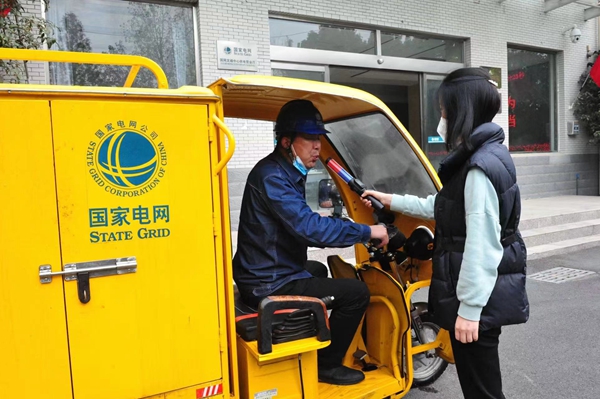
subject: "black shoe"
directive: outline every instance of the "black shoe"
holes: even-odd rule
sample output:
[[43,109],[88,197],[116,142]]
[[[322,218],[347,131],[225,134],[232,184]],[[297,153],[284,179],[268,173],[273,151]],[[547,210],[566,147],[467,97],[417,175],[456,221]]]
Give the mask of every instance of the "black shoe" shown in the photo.
[[330,384],[339,385],[351,385],[359,383],[365,379],[365,375],[361,371],[353,369],[348,367],[342,366],[336,366],[338,367],[323,369],[325,368],[318,368],[318,377],[319,381]]

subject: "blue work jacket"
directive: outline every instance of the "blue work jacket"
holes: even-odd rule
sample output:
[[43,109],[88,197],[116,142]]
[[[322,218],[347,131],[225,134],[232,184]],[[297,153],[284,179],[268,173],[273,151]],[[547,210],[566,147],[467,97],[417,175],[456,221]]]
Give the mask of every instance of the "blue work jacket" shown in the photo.
[[256,164],[249,175],[244,192],[239,223],[237,251],[233,260],[233,273],[236,284],[246,292],[250,289],[257,298],[265,297],[291,281],[311,277],[305,269],[308,246],[317,247],[343,247],[370,240],[371,231],[369,226],[323,216],[313,211],[308,205],[305,198],[305,186],[306,178],[281,154],[276,150]]

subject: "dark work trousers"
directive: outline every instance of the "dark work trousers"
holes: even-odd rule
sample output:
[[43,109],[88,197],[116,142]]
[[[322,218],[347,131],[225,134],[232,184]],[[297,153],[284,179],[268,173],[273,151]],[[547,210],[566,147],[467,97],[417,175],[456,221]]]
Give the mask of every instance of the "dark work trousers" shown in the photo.
[[499,336],[501,332],[501,328],[495,328],[484,331],[479,331],[479,336],[478,341],[470,343],[464,344],[456,340],[454,331],[450,331],[451,342],[455,360],[458,375],[462,391],[465,399],[506,399],[502,392],[502,384],[498,350],[499,340]]
[[297,295],[321,298],[328,296],[334,296],[331,315],[329,320],[331,332],[331,345],[318,351],[318,363],[320,368],[330,368],[340,366],[369,303],[370,295],[366,284],[358,280],[350,279],[333,279],[327,278],[327,269],[322,263],[314,261],[308,261],[306,268],[314,277],[290,282],[271,295]]

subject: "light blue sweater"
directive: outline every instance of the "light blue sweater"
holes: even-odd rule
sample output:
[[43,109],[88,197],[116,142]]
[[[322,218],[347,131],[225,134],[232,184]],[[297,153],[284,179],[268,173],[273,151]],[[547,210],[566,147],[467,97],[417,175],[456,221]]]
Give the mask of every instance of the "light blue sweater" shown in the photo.
[[[467,233],[462,263],[457,286],[457,296],[460,302],[458,313],[462,318],[473,321],[479,321],[482,309],[487,303],[497,279],[497,269],[503,255],[503,248],[500,242],[501,227],[499,220],[499,206],[496,192],[492,184],[483,171],[478,168],[473,168],[468,172],[464,189],[466,224]],[[428,219],[434,219],[434,206],[436,194],[423,199],[412,195],[392,195],[391,210],[401,212],[408,215]]]

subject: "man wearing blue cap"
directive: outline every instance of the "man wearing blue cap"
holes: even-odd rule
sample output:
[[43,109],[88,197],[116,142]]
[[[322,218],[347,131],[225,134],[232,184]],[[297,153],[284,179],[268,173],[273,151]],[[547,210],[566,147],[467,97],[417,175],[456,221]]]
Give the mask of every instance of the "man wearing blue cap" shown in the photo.
[[272,153],[257,163],[249,175],[243,197],[238,234],[238,246],[233,262],[234,277],[243,302],[255,308],[261,300],[268,295],[300,295],[321,298],[327,296],[334,296],[330,318],[331,344],[318,352],[319,380],[330,384],[347,385],[359,383],[365,378],[361,371],[342,366],[342,360],[369,303],[370,294],[365,284],[359,280],[347,279],[328,279],[326,267],[318,261],[307,261],[307,247],[344,247],[378,238],[384,246],[388,241],[387,229],[381,225],[369,226],[322,216],[312,210],[305,200],[305,185],[307,172],[317,164],[321,148],[320,135],[330,133],[325,129],[321,114],[311,102],[306,100],[294,100],[285,104],[279,112],[275,126],[277,145]]

